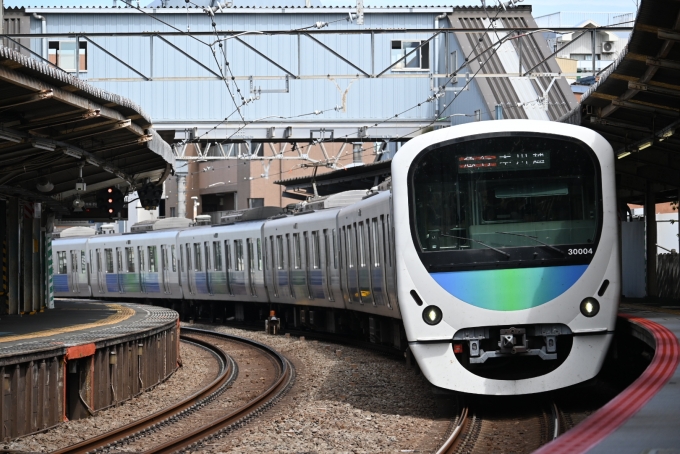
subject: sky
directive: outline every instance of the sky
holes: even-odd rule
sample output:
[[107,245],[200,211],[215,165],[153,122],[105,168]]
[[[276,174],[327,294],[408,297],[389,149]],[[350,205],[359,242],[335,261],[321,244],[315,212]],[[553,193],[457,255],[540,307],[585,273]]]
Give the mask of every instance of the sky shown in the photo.
[[[638,0],[571,0],[567,3],[563,0],[524,0],[521,5],[532,5],[534,18],[540,16],[557,12],[604,12],[608,13],[635,12]],[[480,6],[482,0],[364,0],[364,6],[381,6],[412,5],[437,6],[441,5],[452,6]],[[4,0],[5,7],[24,6],[109,6],[113,5],[113,0]],[[341,0],[322,0],[322,4],[343,5],[349,6],[356,3],[351,1]],[[496,4],[498,0],[486,0],[488,6]],[[141,5],[149,4],[152,0],[140,0]],[[282,0],[281,4],[286,4],[286,0]],[[121,0],[117,4],[122,4]]]

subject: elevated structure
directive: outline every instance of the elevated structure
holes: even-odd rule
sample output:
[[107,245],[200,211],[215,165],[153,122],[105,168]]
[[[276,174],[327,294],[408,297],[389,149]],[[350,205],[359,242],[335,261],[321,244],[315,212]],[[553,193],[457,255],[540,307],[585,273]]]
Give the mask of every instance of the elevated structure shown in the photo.
[[[30,7],[10,10],[8,14],[29,19],[30,26],[7,36],[12,45],[97,86],[125,95],[144,107],[154,117],[156,127],[168,141],[173,141],[176,160],[192,164],[178,168],[178,180],[166,185],[166,215],[192,217],[208,211],[217,219],[227,211],[269,205],[284,206],[298,200],[272,187],[271,180],[311,175],[312,170],[300,167],[300,161],[328,163],[328,168],[317,168],[318,174],[348,166],[353,142],[364,142],[362,163],[374,163],[384,150],[396,151],[403,141],[434,128],[474,121],[501,118],[540,118],[553,121],[575,107],[575,100],[526,6],[501,10],[472,7],[396,7],[370,8],[328,7],[300,0],[285,5],[271,1],[202,2],[198,4],[159,0],[148,7],[137,8],[120,1],[115,8],[58,8]],[[247,163],[236,169],[233,159]]]

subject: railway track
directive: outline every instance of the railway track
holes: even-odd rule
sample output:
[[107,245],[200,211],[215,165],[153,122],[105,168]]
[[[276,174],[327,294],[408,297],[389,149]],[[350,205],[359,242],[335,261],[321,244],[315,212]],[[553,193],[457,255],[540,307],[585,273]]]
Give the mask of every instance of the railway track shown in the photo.
[[[83,442],[55,452],[59,454],[64,453],[110,452],[129,451],[152,453],[169,453],[199,446],[208,439],[222,436],[241,426],[273,405],[292,385],[295,375],[294,369],[287,359],[269,347],[254,341],[234,336],[190,328],[182,328],[182,340],[196,344],[210,350],[218,360],[219,372],[216,378],[206,387],[179,403],[150,416]],[[237,400],[232,398],[238,388],[241,397]],[[252,375],[259,375],[255,384]],[[252,396],[253,389],[256,395]]]
[[[485,417],[479,417],[469,404],[460,399],[459,410],[451,425],[448,436],[435,454],[445,454],[482,453],[490,451],[505,452],[530,452],[558,437],[564,430],[564,416],[553,400],[548,405],[540,404],[532,410],[522,410],[498,417],[493,417],[493,411],[484,410]],[[496,446],[488,440],[496,438]],[[481,406],[477,401],[475,407]],[[495,437],[488,437],[493,433]]]

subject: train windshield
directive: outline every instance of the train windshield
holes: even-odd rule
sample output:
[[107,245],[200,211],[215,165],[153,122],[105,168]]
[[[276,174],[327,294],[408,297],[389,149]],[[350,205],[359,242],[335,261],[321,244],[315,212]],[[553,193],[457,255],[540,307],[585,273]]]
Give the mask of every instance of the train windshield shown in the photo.
[[600,231],[601,207],[599,191],[599,166],[593,151],[580,142],[546,135],[523,136],[492,136],[450,144],[423,152],[411,168],[411,219],[415,242],[422,255],[440,256],[432,263],[449,266],[507,261],[540,260],[544,262],[554,260],[560,261],[571,256],[592,257]]

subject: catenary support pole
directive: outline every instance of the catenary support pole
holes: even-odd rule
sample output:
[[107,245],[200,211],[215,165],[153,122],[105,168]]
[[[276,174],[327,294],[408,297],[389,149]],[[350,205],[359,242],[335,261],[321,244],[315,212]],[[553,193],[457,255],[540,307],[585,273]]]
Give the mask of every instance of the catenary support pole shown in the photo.
[[653,188],[653,183],[647,180],[647,186],[646,190],[644,211],[645,219],[646,241],[646,260],[647,296],[654,297],[658,296],[657,275],[657,231],[655,207],[655,196]]

